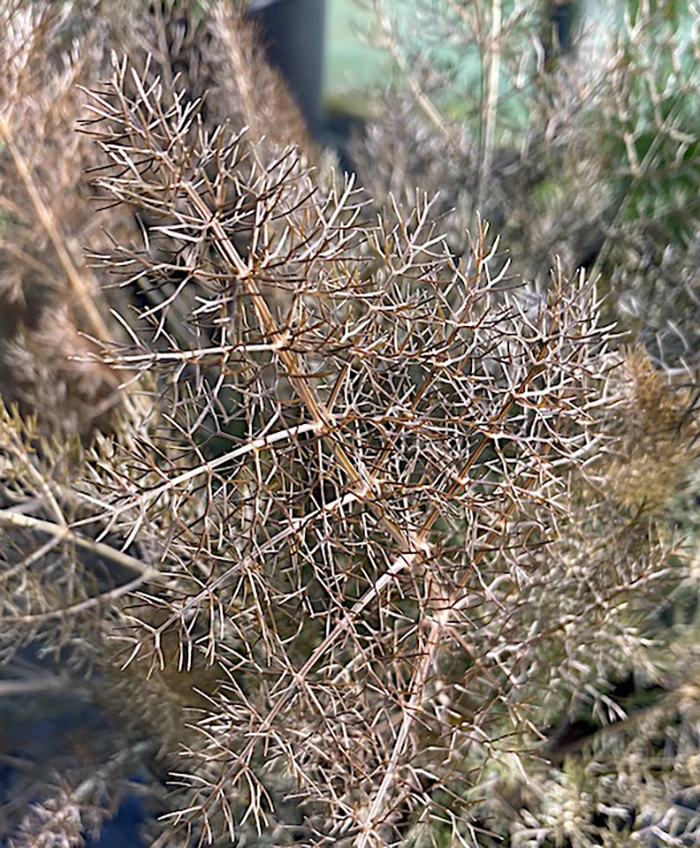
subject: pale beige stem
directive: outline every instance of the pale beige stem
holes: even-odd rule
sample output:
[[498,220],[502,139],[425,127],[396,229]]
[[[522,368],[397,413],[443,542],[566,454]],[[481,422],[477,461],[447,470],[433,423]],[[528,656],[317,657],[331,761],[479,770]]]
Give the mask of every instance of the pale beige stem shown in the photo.
[[76,299],[86,319],[91,335],[102,341],[110,341],[111,335],[78,268],[71,255],[69,250],[56,225],[54,218],[41,197],[28,165],[18,148],[11,129],[4,116],[0,113],[0,135],[3,139],[38,219],[53,247],[63,270],[71,292]]
[[67,526],[47,521],[31,516],[7,510],[0,510],[0,525],[9,526],[46,533],[63,541],[69,542],[139,574],[144,578],[153,579],[159,576],[157,569],[143,563],[139,560],[107,544],[95,541],[79,534]]
[[483,114],[483,137],[481,165],[476,209],[480,213],[483,204],[485,191],[491,173],[494,149],[500,81],[502,14],[502,0],[492,0],[492,14],[491,31],[488,42],[488,70],[484,95]]

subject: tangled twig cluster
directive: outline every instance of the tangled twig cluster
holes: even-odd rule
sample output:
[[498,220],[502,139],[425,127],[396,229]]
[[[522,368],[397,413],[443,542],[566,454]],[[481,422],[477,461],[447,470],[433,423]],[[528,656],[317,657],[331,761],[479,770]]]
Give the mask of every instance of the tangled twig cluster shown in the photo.
[[[674,456],[696,437],[689,392],[674,393],[642,352],[615,353],[591,281],[555,270],[548,281],[527,286],[516,275],[483,224],[458,259],[436,223],[435,201],[424,195],[371,207],[349,179],[318,174],[295,148],[253,138],[238,126],[210,124],[201,101],[165,84],[152,67],[115,59],[109,80],[84,92],[82,138],[95,146],[89,178],[99,202],[137,222],[92,246],[89,273],[131,298],[112,332],[94,332],[81,366],[104,369],[124,399],[110,429],[86,448],[77,437],[48,438],[36,419],[11,409],[0,420],[0,647],[4,662],[18,669],[31,656],[57,655],[109,721],[87,756],[72,759],[29,807],[36,784],[21,785],[9,813],[12,845],[76,845],[140,775],[162,813],[153,844],[301,844],[305,845],[488,844],[493,839],[588,842],[582,814],[566,832],[564,806],[546,801],[554,783],[566,799],[574,778],[552,765],[556,722],[585,703],[603,724],[621,717],[609,683],[634,671],[671,688],[666,656],[652,639],[659,604],[670,604],[687,570],[687,558],[657,518],[684,469]],[[643,488],[659,466],[653,497],[629,491],[625,464]],[[616,790],[599,786],[599,804],[611,804]]]

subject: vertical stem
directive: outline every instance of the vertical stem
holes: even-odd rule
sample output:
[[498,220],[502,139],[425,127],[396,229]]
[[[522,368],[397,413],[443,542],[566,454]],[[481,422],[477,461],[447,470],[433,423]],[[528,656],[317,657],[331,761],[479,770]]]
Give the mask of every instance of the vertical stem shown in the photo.
[[484,96],[483,117],[483,136],[482,155],[477,198],[477,211],[481,212],[485,190],[491,170],[492,164],[499,91],[502,19],[502,0],[492,0],[491,19],[491,30],[488,41],[488,69]]
[[76,300],[83,314],[90,332],[93,336],[101,341],[109,341],[111,337],[108,329],[97,307],[86,283],[71,255],[63,237],[59,232],[53,215],[42,199],[28,165],[20,151],[8,122],[4,117],[0,114],[0,136],[4,141],[39,222],[50,240],[66,278],[69,290]]

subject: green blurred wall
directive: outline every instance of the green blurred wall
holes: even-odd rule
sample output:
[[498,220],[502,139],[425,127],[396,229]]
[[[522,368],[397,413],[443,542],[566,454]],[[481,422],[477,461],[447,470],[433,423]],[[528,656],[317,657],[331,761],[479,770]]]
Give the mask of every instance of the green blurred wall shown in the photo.
[[381,82],[386,76],[387,60],[383,53],[364,44],[357,30],[371,26],[373,16],[371,12],[364,11],[352,0],[327,0],[327,32],[325,66],[325,83],[326,99],[329,107],[341,110],[362,111],[363,98],[361,92],[371,86]]

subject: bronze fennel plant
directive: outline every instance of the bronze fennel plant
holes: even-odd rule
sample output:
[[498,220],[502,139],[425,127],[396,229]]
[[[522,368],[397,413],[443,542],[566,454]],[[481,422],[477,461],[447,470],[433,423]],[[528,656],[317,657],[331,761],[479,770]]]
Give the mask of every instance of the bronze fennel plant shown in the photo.
[[[10,845],[76,845],[109,811],[140,766],[162,814],[151,834],[153,844],[453,845],[490,844],[493,839],[589,844],[586,816],[567,820],[542,785],[573,793],[573,776],[546,763],[549,724],[584,700],[605,724],[620,716],[607,684],[632,669],[671,686],[663,652],[653,642],[656,610],[687,574],[687,560],[657,515],[681,473],[673,450],[689,452],[695,435],[687,394],[673,392],[643,354],[614,352],[592,281],[557,269],[540,285],[521,283],[483,224],[471,235],[466,255],[456,260],[436,222],[435,201],[418,193],[410,205],[390,199],[376,214],[350,180],[311,167],[306,153],[247,134],[239,125],[210,125],[198,99],[160,79],[151,66],[115,59],[109,80],[86,91],[81,131],[95,147],[89,177],[98,202],[139,221],[92,247],[89,274],[120,291],[144,293],[107,333],[95,333],[79,361],[106,370],[121,400],[113,422],[90,446],[59,432],[51,439],[32,416],[4,410],[0,428],[0,645],[5,663],[17,662],[23,648],[55,656],[111,721],[89,757],[41,784],[39,800],[13,808]],[[631,497],[623,479],[625,462],[643,489],[657,465],[662,495]],[[515,804],[512,786],[537,800]],[[599,784],[602,805],[616,794]]]

